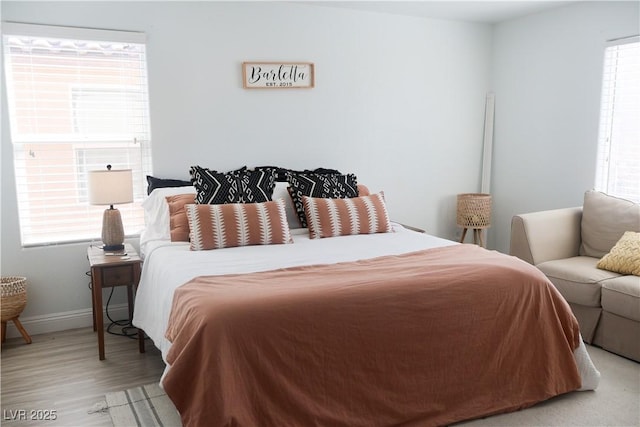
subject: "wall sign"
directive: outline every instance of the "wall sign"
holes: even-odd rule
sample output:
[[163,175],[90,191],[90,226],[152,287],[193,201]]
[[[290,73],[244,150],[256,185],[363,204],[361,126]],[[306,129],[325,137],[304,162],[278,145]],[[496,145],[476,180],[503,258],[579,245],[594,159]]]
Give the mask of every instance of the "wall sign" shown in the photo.
[[285,88],[314,88],[314,64],[303,62],[243,62],[243,87],[246,88],[280,89]]

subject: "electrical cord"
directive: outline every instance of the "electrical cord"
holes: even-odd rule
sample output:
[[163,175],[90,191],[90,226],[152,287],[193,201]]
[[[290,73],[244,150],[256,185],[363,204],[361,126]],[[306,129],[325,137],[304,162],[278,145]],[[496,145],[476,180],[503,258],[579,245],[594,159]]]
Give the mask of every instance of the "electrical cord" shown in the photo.
[[[107,328],[107,332],[113,335],[118,335],[123,336],[134,339],[137,339],[138,329],[132,325],[131,320],[132,319],[113,320],[109,313],[109,304],[114,292],[115,288],[112,286],[106,305],[106,315],[110,322],[111,322]],[[120,327],[120,332],[117,331],[116,327]]]
[[[105,310],[107,318],[110,322],[106,330],[110,334],[120,336],[122,336],[133,339],[138,339],[138,329],[131,324],[131,319],[114,320],[109,313],[109,305],[115,289],[116,288],[112,286],[107,300]],[[88,288],[92,291],[92,282],[91,279],[88,283]],[[85,274],[91,278],[91,272],[87,271]],[[116,328],[120,328],[119,330]]]

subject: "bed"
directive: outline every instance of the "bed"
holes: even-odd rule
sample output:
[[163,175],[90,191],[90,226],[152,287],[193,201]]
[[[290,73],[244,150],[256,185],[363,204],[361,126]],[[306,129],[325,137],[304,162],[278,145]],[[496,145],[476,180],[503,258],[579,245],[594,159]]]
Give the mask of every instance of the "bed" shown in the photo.
[[[416,232],[391,222],[388,232],[312,239],[308,228],[289,229],[292,244],[252,245],[194,252],[190,242],[176,242],[167,237],[167,209],[162,205],[167,196],[195,193],[190,187],[156,189],[145,203],[156,220],[150,220],[141,240],[144,265],[135,305],[134,324],[144,330],[160,350],[167,365],[161,384],[178,409],[185,426],[332,426],[441,425],[521,409],[569,391],[595,389],[600,378],[583,345],[576,320],[562,297],[538,270],[514,257]],[[277,185],[273,198],[280,196]]]

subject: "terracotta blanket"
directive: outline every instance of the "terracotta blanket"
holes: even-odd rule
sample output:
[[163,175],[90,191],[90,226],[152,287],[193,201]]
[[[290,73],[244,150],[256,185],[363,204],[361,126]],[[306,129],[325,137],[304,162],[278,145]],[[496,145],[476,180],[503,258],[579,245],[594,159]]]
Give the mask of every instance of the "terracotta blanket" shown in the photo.
[[162,383],[180,413],[185,426],[413,426],[444,425],[465,419],[516,410],[580,387],[581,381],[572,351],[579,345],[578,324],[564,299],[537,269],[513,257],[469,245],[458,245],[401,255],[337,264],[300,267],[248,274],[200,277],[176,289],[167,336],[172,343],[167,359],[171,366]]

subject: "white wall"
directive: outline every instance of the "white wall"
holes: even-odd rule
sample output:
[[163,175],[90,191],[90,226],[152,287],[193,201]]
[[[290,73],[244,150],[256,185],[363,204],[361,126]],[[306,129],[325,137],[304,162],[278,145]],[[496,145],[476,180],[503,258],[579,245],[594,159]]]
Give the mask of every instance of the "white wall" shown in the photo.
[[[426,228],[432,234],[452,238],[455,232],[455,194],[479,190],[485,93],[488,89],[491,54],[491,26],[423,19],[288,3],[152,2],[41,2],[1,2],[2,20],[140,31],[147,32],[154,175],[162,177],[187,178],[189,165],[197,164],[222,170],[247,165],[275,164],[292,168],[330,167],[354,173],[374,191],[384,189],[393,219]],[[29,303],[22,318],[33,319],[32,328],[70,325],[71,319],[90,325],[90,298],[86,283],[86,244],[24,249],[20,246],[13,169],[5,95],[2,99],[2,194],[1,267],[3,275],[26,275],[29,279]],[[316,63],[316,88],[309,90],[249,91],[241,88],[241,61],[310,61]]]
[[495,126],[492,190],[494,197],[494,221],[489,238],[489,245],[503,252],[509,251],[510,221],[514,214],[532,211],[582,205],[584,192],[593,188],[595,181],[595,169],[604,45],[607,40],[640,33],[639,2],[582,2],[577,4],[555,9],[497,25],[494,30],[493,55],[493,85],[496,95]]

